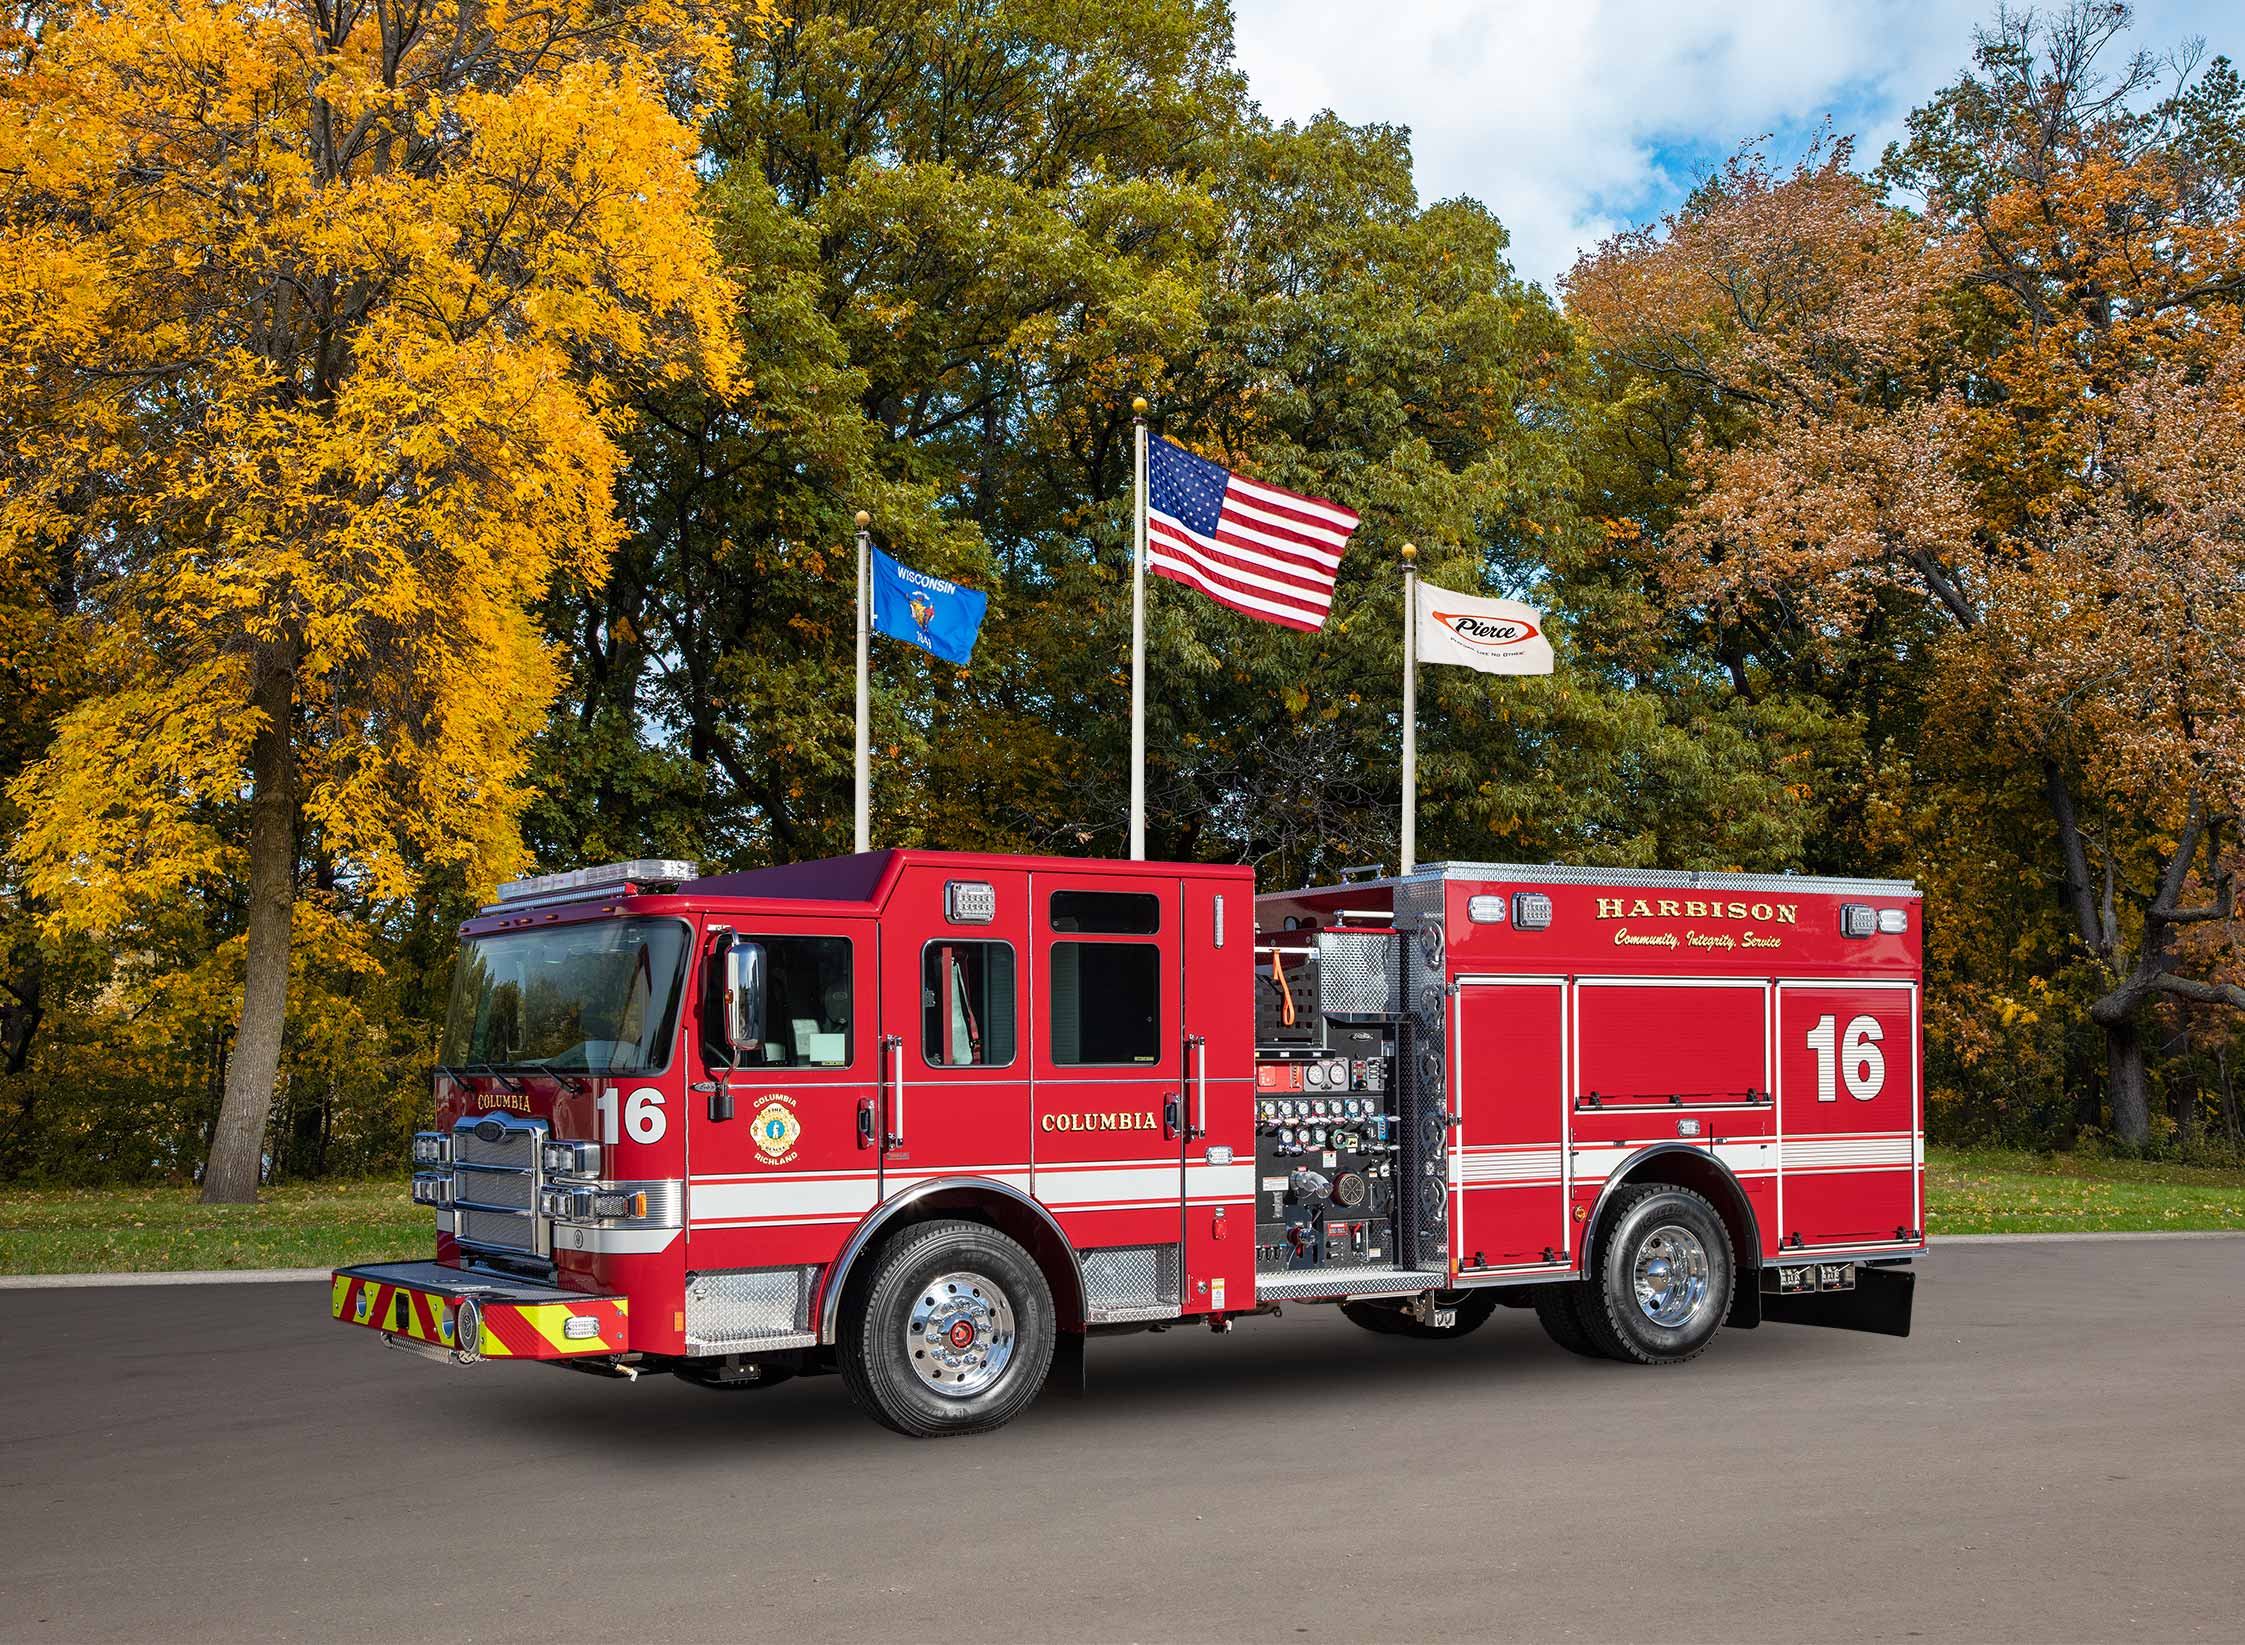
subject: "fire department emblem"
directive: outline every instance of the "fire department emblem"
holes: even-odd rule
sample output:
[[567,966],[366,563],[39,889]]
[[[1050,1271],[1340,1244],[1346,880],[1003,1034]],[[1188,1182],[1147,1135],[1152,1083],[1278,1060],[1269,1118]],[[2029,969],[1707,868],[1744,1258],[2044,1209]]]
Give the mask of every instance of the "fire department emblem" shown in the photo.
[[774,1164],[786,1163],[796,1158],[796,1146],[801,1134],[801,1126],[790,1099],[774,1094],[754,1116],[752,1128],[755,1143],[763,1162]]

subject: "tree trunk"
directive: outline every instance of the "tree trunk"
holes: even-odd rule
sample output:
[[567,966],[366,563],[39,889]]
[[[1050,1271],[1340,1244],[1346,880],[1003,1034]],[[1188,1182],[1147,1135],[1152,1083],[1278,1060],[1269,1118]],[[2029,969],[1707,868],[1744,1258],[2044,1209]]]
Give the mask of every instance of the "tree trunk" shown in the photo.
[[2107,1026],[2108,1097],[2116,1136],[2132,1146],[2142,1146],[2148,1139],[2148,1104],[2145,1057],[2140,1025],[2133,1019]]
[[292,739],[294,650],[268,646],[258,653],[252,703],[264,717],[252,745],[249,835],[249,897],[243,997],[220,1110],[205,1171],[202,1196],[204,1203],[255,1203],[266,1129],[273,1100],[284,1029],[288,987],[296,859],[296,807]]
[[2241,1138],[2241,1128],[2238,1104],[2230,1074],[2225,1046],[2217,1052],[2217,1068],[2219,1075],[2222,1119],[2232,1149],[2238,1148]]

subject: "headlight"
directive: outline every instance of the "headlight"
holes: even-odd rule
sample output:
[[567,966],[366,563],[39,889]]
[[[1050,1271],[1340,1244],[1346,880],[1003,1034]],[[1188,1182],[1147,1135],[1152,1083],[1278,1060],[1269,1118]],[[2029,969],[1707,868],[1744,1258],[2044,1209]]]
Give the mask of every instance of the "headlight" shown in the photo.
[[413,1163],[417,1165],[443,1165],[450,1163],[450,1137],[443,1132],[419,1132],[413,1136],[411,1155]]
[[648,1214],[648,1196],[644,1190],[600,1190],[567,1187],[543,1190],[540,1197],[540,1213],[548,1218],[579,1221],[612,1219],[643,1218]]
[[541,1162],[544,1173],[551,1177],[598,1177],[601,1167],[600,1144],[588,1141],[548,1141],[542,1145]]
[[415,1203],[442,1207],[452,1202],[452,1179],[447,1175],[432,1173],[417,1173],[412,1180],[412,1198]]

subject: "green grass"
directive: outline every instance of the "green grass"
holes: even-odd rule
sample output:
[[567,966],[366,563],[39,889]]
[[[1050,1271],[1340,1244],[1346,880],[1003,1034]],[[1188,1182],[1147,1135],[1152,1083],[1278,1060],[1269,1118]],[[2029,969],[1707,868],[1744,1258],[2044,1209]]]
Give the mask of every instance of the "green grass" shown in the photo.
[[2245,1169],[2186,1165],[2088,1155],[1929,1148],[1927,1225],[1930,1235],[2003,1232],[2210,1230],[2245,1228]]
[[354,1262],[419,1258],[434,1254],[433,1213],[411,1203],[406,1182],[400,1178],[362,1182],[297,1184],[265,1189],[256,1206],[204,1206],[192,1189],[12,1190],[0,1197],[0,1274],[324,1267]]
[[[266,1190],[255,1207],[202,1206],[188,1189],[12,1190],[0,1199],[0,1274],[316,1267],[427,1256],[434,1250],[430,1212],[411,1204],[403,1179],[292,1185]],[[1928,1168],[1928,1228],[1933,1233],[2245,1229],[2245,1169],[2189,1166],[2086,1155],[2043,1155],[2016,1151],[1931,1149]]]

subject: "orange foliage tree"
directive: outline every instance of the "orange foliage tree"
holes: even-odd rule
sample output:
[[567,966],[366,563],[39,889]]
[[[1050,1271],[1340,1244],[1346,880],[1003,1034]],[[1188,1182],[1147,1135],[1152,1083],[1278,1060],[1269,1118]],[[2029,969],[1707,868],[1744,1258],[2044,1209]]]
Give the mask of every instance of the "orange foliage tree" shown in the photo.
[[[2135,1143],[2148,1135],[2143,1011],[2154,998],[2245,1007],[2229,936],[2245,806],[2245,446],[2245,234],[2234,157],[2245,99],[2227,64],[2142,58],[2099,68],[2128,14],[2119,6],[2081,5],[2050,20],[2006,16],[1981,40],[1976,69],[1921,111],[1875,181],[1854,174],[1845,142],[1819,145],[1786,176],[1748,150],[1663,227],[1611,241],[1572,274],[1571,309],[1606,356],[1646,381],[1687,387],[1699,408],[1683,452],[1693,489],[1659,567],[1673,598],[1751,635],[1761,651],[1833,656],[1902,612],[1929,627],[1926,737],[1970,751],[1950,763],[1964,785],[2030,781],[2041,796],[2050,873],[2076,946],[2099,980],[2089,1014],[2104,1034],[2114,1128]],[[1889,188],[1917,190],[1923,212],[1895,210]]]
[[530,609],[557,573],[597,578],[618,533],[611,499],[626,392],[645,377],[727,382],[733,353],[730,296],[697,208],[694,120],[720,88],[730,18],[696,0],[548,0],[530,6],[55,0],[8,40],[0,77],[0,363],[13,438],[0,458],[0,552],[12,564],[68,562],[89,687],[13,787],[20,880],[51,930],[125,937],[145,912],[188,888],[247,882],[240,1013],[203,1188],[207,1199],[253,1198],[280,1049],[301,865],[373,899],[401,894],[433,864],[486,884],[515,861],[525,747],[559,680]]

